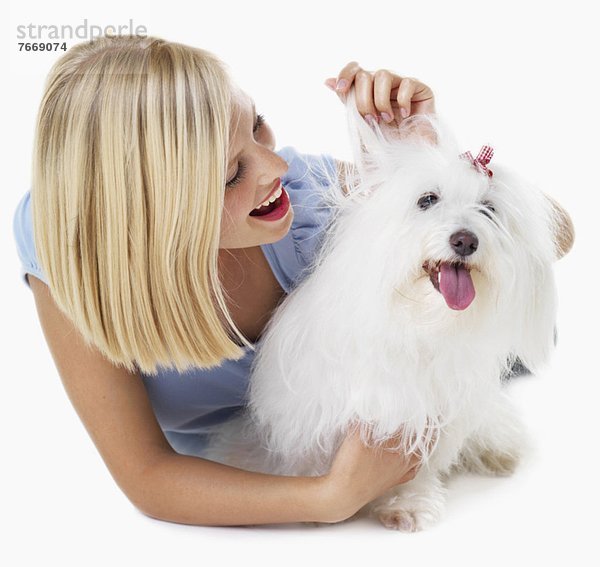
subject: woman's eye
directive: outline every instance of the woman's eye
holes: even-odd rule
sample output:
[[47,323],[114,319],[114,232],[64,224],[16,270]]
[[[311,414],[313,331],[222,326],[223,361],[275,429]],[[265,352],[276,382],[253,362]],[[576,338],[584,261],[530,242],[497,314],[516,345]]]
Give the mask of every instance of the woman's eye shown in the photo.
[[[235,176],[231,180],[226,183],[227,188],[233,187],[238,184],[242,181],[244,177],[245,167],[244,163],[240,161],[238,165],[238,170]],[[258,114],[256,118],[255,123],[253,129],[253,133],[256,134],[262,127],[266,122],[264,114]]]
[[226,183],[227,188],[229,188],[234,186],[238,184],[242,181],[244,177],[245,167],[244,163],[240,161],[238,165],[238,170],[236,174],[231,180]]
[[253,130],[254,133],[261,129],[265,122],[265,118],[263,114],[258,114],[256,118],[256,121]]
[[419,198],[417,205],[421,210],[425,210],[429,208],[435,204],[439,199],[438,195],[434,193],[427,193]]

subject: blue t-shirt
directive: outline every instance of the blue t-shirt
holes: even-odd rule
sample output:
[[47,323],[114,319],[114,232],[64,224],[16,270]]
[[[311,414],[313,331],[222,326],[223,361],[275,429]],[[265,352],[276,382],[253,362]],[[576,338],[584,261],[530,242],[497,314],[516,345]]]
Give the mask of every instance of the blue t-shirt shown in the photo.
[[[208,370],[192,369],[182,373],[170,368],[159,367],[157,376],[141,375],[157,419],[165,435],[175,450],[183,454],[200,454],[211,427],[230,418],[244,406],[250,370],[254,352],[246,347],[247,354],[239,360],[225,359],[219,367]],[[277,280],[286,293],[290,292],[304,277],[321,244],[331,213],[323,198],[323,190],[329,183],[328,179],[336,175],[336,161],[329,155],[318,156],[299,153],[294,147],[286,146],[276,153],[285,159],[290,168],[281,178],[295,213],[290,231],[280,241],[260,246]],[[30,195],[28,190],[17,206],[13,221],[13,229],[21,265],[21,278],[28,285],[25,274],[31,274],[48,283],[37,262],[33,234]]]

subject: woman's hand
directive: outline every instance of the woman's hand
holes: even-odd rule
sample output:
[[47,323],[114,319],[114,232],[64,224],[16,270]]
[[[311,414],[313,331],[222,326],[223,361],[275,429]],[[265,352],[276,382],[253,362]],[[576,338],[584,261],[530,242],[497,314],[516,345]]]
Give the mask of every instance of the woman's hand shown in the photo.
[[384,69],[371,72],[362,69],[356,61],[352,61],[341,70],[337,78],[330,78],[325,81],[325,85],[334,90],[341,100],[345,102],[345,97],[353,83],[355,87],[356,105],[358,110],[368,123],[374,120],[393,126],[399,125],[402,120],[412,114],[426,114],[435,113],[434,95],[431,89],[417,79],[410,77],[402,77]]
[[[348,518],[370,502],[394,486],[410,481],[415,477],[422,462],[416,454],[407,455],[401,452],[390,450],[399,444],[402,434],[402,429],[382,445],[375,447],[365,445],[362,441],[358,427],[354,427],[346,436],[336,454],[329,473],[323,477],[325,498],[324,503],[329,510],[330,522],[337,522]],[[435,430],[427,447],[430,452],[438,439]]]

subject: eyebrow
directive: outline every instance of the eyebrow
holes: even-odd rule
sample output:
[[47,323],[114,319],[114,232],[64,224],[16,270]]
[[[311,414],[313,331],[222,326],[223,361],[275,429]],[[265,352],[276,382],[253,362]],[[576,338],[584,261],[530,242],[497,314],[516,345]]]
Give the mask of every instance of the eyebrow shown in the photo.
[[[228,165],[228,169],[237,161],[242,152],[241,151],[237,153]],[[252,109],[253,125],[254,123],[254,118],[256,115],[256,108],[254,100],[252,102]]]

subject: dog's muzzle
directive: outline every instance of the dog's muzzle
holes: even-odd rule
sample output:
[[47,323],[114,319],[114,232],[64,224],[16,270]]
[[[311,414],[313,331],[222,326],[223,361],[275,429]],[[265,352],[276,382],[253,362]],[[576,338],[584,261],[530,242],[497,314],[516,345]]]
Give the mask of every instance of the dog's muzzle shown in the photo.
[[451,309],[458,310],[464,310],[471,304],[475,297],[475,290],[470,272],[472,267],[461,261],[453,262],[434,261],[428,260],[422,266],[427,273],[435,289],[442,294],[446,303]]

